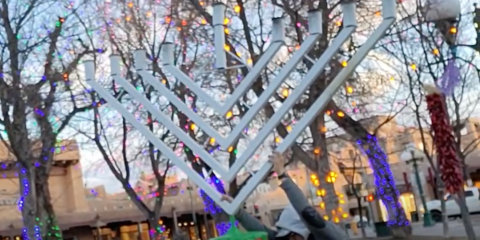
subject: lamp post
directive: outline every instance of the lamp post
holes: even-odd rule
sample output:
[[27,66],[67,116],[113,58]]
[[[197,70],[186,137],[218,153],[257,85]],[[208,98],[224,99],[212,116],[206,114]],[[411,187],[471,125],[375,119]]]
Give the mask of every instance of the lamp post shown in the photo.
[[190,182],[188,178],[187,180],[187,184],[188,183],[187,189],[189,193],[190,202],[190,206],[192,215],[192,219],[195,225],[194,227],[196,236],[197,239],[201,239],[201,237],[199,233],[198,227],[199,227],[196,216],[196,213],[193,202],[193,194],[192,196],[193,187]]
[[[345,175],[345,170],[351,170],[355,175],[355,171],[359,172],[361,175],[362,183],[361,192],[365,192],[362,190],[366,190],[368,194],[368,191],[369,187],[367,173],[366,175],[366,170],[362,163],[361,159],[360,162],[360,167],[356,168],[357,167],[348,167],[343,164],[338,164],[341,173]],[[373,208],[372,203],[371,201],[367,201],[368,203],[367,207],[369,224],[371,223],[373,227],[374,232],[376,232],[375,221],[373,215]],[[365,197],[369,194],[366,195],[361,193],[361,197]],[[359,206],[360,209],[363,206]],[[360,219],[361,222],[364,219]],[[355,191],[357,191],[356,188]]]
[[424,210],[423,217],[423,223],[424,227],[429,227],[434,225],[431,214],[428,208],[426,203],[425,196],[420,178],[420,175],[418,169],[418,162],[422,162],[424,158],[424,152],[410,144],[406,146],[406,148],[401,154],[400,158],[408,164],[412,164],[419,193]]

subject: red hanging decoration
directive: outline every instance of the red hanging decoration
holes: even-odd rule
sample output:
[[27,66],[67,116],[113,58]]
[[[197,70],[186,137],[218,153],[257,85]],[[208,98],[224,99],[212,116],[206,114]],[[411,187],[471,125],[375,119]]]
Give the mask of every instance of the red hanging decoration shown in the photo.
[[438,89],[434,86],[430,85],[425,85],[427,107],[430,115],[432,129],[434,134],[433,138],[437,153],[437,161],[442,179],[447,191],[452,194],[455,194],[463,188],[463,180],[461,168],[461,163],[458,157],[455,147],[455,139],[453,133],[453,129],[449,122],[446,107],[444,103],[445,95]]

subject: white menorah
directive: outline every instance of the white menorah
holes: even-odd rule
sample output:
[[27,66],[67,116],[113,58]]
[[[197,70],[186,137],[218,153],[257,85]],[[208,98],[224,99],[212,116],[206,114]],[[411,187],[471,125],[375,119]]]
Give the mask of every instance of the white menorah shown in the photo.
[[[187,146],[227,182],[235,181],[238,173],[263,143],[282,119],[319,76],[344,43],[351,37],[357,27],[355,3],[349,2],[342,5],[343,17],[343,28],[320,58],[316,60],[314,64],[301,82],[285,100],[282,105],[260,130],[242,154],[238,157],[233,165],[228,169],[223,166],[179,126],[173,122],[139,92],[121,75],[120,62],[120,57],[114,55],[110,57],[111,67],[111,75],[115,82],[121,85],[128,94],[143,105],[156,119],[160,123]],[[309,35],[272,81],[249,109],[227,137],[223,136],[207,123],[183,102],[170,90],[155,78],[147,68],[146,54],[145,50],[134,51],[134,59],[136,71],[139,76],[174,105],[208,135],[214,138],[225,150],[243,136],[243,131],[263,108],[305,56],[314,46],[322,34],[322,16],[320,11],[311,11],[308,16],[309,30]],[[221,194],[186,163],[184,159],[177,156],[172,149],[163,142],[141,123],[116,99],[99,84],[95,80],[95,69],[93,61],[86,61],[84,65],[87,82],[90,86],[153,144],[221,207],[227,214],[234,214],[248,197],[270,172],[272,165],[267,161],[251,178],[238,194],[232,203],[221,201]],[[272,28],[272,41],[269,47],[223,105],[211,97],[190,78],[175,66],[173,62],[173,43],[167,43],[162,46],[162,56],[163,68],[185,85],[210,107],[223,116],[229,112],[240,98],[245,95],[272,59],[285,44],[284,38],[285,30],[282,19],[274,18]],[[275,150],[281,153],[287,151],[318,114],[323,111],[326,105],[350,75],[395,21],[395,10],[396,0],[382,0],[383,21],[369,38],[349,61],[347,66],[343,68]],[[223,3],[215,3],[213,7],[213,16],[215,55],[215,68],[220,69],[227,69],[226,53],[224,49],[225,41],[225,27],[223,23],[226,7]]]

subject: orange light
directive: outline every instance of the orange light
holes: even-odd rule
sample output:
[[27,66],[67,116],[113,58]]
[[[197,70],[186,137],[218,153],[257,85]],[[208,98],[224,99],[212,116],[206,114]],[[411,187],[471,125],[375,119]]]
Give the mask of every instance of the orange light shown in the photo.
[[337,114],[338,117],[344,117],[345,115],[343,111],[338,111]]
[[282,95],[285,97],[288,97],[289,93],[289,89],[288,88],[284,88],[282,91]]
[[231,146],[230,146],[227,151],[230,153],[233,151],[233,147]]
[[230,110],[228,113],[227,111],[226,118],[228,119],[232,118],[233,114]]
[[210,138],[210,144],[214,144],[215,142],[215,138]]
[[437,49],[433,49],[432,52],[434,55],[439,55],[439,50]]
[[320,148],[315,148],[314,150],[314,154],[318,154],[316,155],[320,154],[321,151]]
[[190,126],[191,131],[192,130],[195,130],[196,128],[196,126],[193,122]]
[[369,202],[373,202],[374,200],[374,196],[371,194],[367,196],[367,201]]
[[239,13],[241,11],[241,7],[237,5],[237,6],[234,7],[234,11],[237,13]]
[[450,33],[455,34],[457,33],[457,31],[456,27],[451,27],[450,29]]
[[322,133],[326,133],[327,132],[327,128],[324,126],[323,127],[322,126],[320,130]]

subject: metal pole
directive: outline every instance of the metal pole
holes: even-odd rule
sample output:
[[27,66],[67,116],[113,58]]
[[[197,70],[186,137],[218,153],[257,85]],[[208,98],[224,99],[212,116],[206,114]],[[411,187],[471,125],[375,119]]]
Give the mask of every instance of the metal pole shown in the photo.
[[[366,201],[368,202],[367,208],[368,212],[369,224],[373,224],[372,225],[375,231],[375,226],[374,221],[375,221],[373,217],[373,209],[372,204],[370,201]],[[365,184],[365,189],[367,189],[367,192],[369,186],[367,176],[365,172],[365,167],[364,169],[363,165],[361,161],[362,173],[362,180]],[[368,197],[368,194],[367,195]]]
[[192,218],[195,225],[194,228],[195,228],[195,232],[197,239],[201,238],[201,236],[199,234],[198,227],[198,223],[196,217],[196,215],[193,202],[192,193],[193,187],[191,185],[189,180],[187,179],[188,186],[188,190],[190,199],[190,203]]
[[[429,227],[434,225],[434,223],[432,220],[430,212],[426,204],[425,196],[423,191],[423,187],[422,187],[420,178],[418,170],[418,166],[417,161],[422,159],[414,158],[412,158],[411,162],[412,160],[415,176],[416,180],[418,189],[422,204],[424,208],[423,220],[424,222],[424,227]],[[413,151],[412,153],[412,157],[413,157]]]

